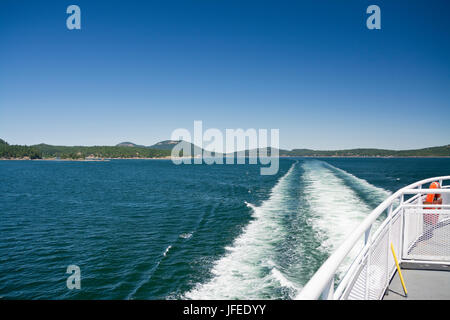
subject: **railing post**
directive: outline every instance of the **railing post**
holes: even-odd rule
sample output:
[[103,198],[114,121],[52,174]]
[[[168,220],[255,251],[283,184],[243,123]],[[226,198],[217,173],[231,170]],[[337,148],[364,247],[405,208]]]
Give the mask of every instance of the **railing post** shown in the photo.
[[[418,194],[418,198],[417,200],[419,205],[422,205],[423,204],[422,199],[422,194],[420,193]],[[422,185],[421,185],[417,188],[420,190],[422,189]]]
[[391,232],[392,226],[392,219],[393,203],[389,206],[388,215],[388,220],[390,217],[390,220],[388,224],[388,231],[387,229],[388,234],[388,238],[386,254],[386,277],[385,282],[383,285],[387,287],[389,285],[390,275],[389,255],[389,246],[392,240]]
[[372,224],[365,232],[364,242],[365,246],[370,240],[370,234],[372,226]]
[[322,295],[321,296],[322,300],[333,300],[334,292],[334,274],[333,277],[332,277],[322,293]]
[[368,253],[367,262],[366,279],[364,295],[364,300],[368,300],[369,296],[370,272],[372,250],[373,249],[369,248]]
[[400,245],[399,243],[400,248],[399,251],[400,259],[404,258],[403,257],[403,251],[406,233],[405,226],[405,210],[403,206],[404,202],[404,194],[401,195],[400,206],[400,212],[401,216],[400,217],[401,221],[400,231],[401,229],[400,241]]
[[[415,232],[414,236],[418,235],[420,232],[419,223],[420,225],[419,220],[421,219],[419,214],[416,213],[418,212],[414,212],[415,215],[417,215],[415,226]],[[420,206],[424,205],[423,204],[422,193],[421,194],[420,192],[417,200],[417,204]],[[418,189],[422,189],[422,185],[421,184],[418,188]]]
[[[368,291],[370,272],[369,274],[370,269],[371,255],[371,249],[370,247],[368,251],[367,266],[367,272],[366,279],[364,296],[364,300],[368,300]],[[365,241],[364,245],[367,245],[370,241],[370,232],[373,224],[371,224],[367,229],[365,232]]]

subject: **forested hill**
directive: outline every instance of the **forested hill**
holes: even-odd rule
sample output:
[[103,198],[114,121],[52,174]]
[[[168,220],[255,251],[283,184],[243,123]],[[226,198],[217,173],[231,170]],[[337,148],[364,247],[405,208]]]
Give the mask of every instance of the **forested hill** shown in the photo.
[[142,147],[133,147],[101,146],[56,146],[45,144],[30,146],[9,145],[6,141],[0,139],[0,158],[5,159],[41,159],[50,158],[73,159],[83,159],[91,157],[102,158],[160,158],[170,156],[171,152],[170,150],[161,150]]
[[280,156],[319,157],[395,157],[450,157],[450,145],[446,145],[444,146],[432,147],[420,149],[404,150],[371,149],[363,149],[365,148],[342,150],[332,150],[326,151],[306,149],[294,149],[290,151],[284,150],[280,150]]
[[15,145],[10,145],[4,140],[0,139],[0,158],[11,159],[41,159],[41,154],[37,148],[27,146]]
[[51,158],[58,157],[62,159],[81,159],[89,157],[108,158],[158,158],[170,156],[170,150],[160,150],[143,147],[115,146],[56,146],[44,144],[34,145],[41,153],[43,158]]

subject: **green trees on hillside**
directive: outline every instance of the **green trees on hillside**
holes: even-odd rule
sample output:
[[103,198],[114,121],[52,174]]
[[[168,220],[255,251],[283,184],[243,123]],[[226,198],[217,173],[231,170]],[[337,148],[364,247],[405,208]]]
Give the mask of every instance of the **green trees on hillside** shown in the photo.
[[55,146],[44,144],[34,146],[42,153],[43,158],[51,158],[58,157],[62,159],[83,159],[87,157],[110,158],[154,158],[170,156],[171,152],[170,150],[159,150],[142,147],[112,146],[94,146],[90,147],[82,146]]
[[31,159],[54,158],[58,157],[62,159],[83,159],[88,157],[109,158],[155,158],[168,156],[172,153],[170,150],[159,150],[142,147],[123,147],[95,146],[91,147],[77,146],[70,147],[66,146],[55,146],[44,144],[32,146],[10,145],[5,141],[0,138],[0,158],[7,159]]
[[17,145],[10,145],[4,140],[0,139],[0,158],[11,159],[22,159],[26,158],[33,159],[41,159],[42,155],[40,151],[33,147]]
[[328,157],[338,156],[339,157],[441,157],[445,156],[446,157],[450,156],[450,145],[411,150],[401,150],[369,149],[359,149],[337,150],[324,151],[322,150],[298,149],[294,149],[291,151],[284,150],[280,152],[280,156],[285,156]]

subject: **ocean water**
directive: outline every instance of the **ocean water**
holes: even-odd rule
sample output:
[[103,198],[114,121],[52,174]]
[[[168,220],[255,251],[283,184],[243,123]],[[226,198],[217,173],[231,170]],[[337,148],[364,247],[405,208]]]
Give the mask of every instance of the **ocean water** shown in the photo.
[[[412,182],[433,176],[450,175],[450,159],[314,159],[280,159],[280,172],[273,176],[260,176],[258,165],[175,165],[169,160],[116,160],[105,162],[0,161],[0,299],[291,299],[296,295],[333,250],[362,219],[392,192]],[[66,288],[67,266],[77,264],[81,270],[81,290],[70,290]]]

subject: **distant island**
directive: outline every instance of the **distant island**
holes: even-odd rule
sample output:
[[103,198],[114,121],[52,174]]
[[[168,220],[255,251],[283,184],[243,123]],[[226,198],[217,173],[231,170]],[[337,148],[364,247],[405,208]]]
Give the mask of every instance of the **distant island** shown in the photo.
[[[0,139],[0,159],[5,160],[15,159],[22,160],[51,159],[78,160],[103,159],[157,159],[170,158],[172,149],[176,145],[180,142],[185,143],[187,147],[190,147],[192,154],[200,152],[201,148],[185,141],[169,140],[162,141],[150,146],[137,145],[131,142],[124,142],[120,143],[115,146],[57,146],[45,144],[31,145],[33,146],[11,145],[4,140]],[[322,150],[300,149],[287,150],[279,149],[279,155],[282,157],[450,157],[450,145],[418,149],[406,150],[368,149],[363,148],[340,150]],[[245,156],[250,155],[247,149]],[[225,155],[232,156],[237,153]],[[256,150],[257,153],[262,150]]]
[[67,160],[112,159],[155,158],[168,158],[171,154],[171,149],[167,150],[154,148],[150,148],[142,146],[124,146],[119,144],[118,146],[57,146],[45,144],[41,144],[29,146],[14,145],[10,145],[5,141],[0,138],[0,159],[12,159],[29,160],[42,159],[63,159]]
[[369,148],[362,148],[339,150],[331,150],[327,151],[304,149],[294,149],[290,151],[284,150],[280,150],[280,156],[315,157],[450,157],[450,144],[448,145],[418,149],[404,150],[393,150]]

